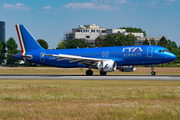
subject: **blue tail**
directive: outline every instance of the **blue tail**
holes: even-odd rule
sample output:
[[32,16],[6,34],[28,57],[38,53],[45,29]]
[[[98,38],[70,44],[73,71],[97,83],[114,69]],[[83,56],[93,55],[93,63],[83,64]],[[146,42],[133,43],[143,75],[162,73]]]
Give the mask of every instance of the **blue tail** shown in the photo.
[[16,27],[17,32],[19,40],[19,42],[21,47],[22,53],[22,55],[26,55],[26,52],[37,50],[46,50],[39,45],[39,44],[27,29],[24,25],[18,24],[20,25],[15,25]]

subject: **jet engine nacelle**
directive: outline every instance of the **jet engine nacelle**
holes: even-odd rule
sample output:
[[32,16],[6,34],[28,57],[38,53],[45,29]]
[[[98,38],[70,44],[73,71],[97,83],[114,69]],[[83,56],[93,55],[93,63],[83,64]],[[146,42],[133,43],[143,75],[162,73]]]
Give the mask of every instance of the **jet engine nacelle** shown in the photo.
[[118,68],[120,69],[119,70],[122,72],[132,72],[136,70],[136,66],[122,66]]
[[110,72],[115,71],[117,66],[115,61],[111,60],[106,60],[108,61],[102,61],[98,62],[97,67],[99,71],[104,72]]

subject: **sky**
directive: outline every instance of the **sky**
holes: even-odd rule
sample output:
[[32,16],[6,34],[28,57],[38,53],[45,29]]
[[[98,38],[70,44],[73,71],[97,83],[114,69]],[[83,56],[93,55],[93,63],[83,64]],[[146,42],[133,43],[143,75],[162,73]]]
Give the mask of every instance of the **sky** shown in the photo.
[[115,29],[122,27],[133,27],[140,28],[145,31],[146,31],[147,37],[156,37],[165,36],[166,38],[176,42],[179,47],[180,43],[180,0],[0,0],[0,21],[5,21],[6,25],[6,42],[11,36],[15,39],[18,44],[18,48],[20,48],[15,28],[15,24],[22,24],[26,26],[26,27],[36,39],[44,39],[48,44],[50,49],[56,48],[58,44],[64,36],[62,35],[67,31],[69,31],[73,28],[77,28],[81,25],[85,25],[96,24],[103,28]]

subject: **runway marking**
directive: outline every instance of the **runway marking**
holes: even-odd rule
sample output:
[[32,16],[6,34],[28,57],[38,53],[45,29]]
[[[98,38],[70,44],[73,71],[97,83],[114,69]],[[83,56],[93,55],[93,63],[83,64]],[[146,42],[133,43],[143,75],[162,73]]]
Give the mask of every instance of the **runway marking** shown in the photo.
[[47,79],[60,80],[64,79],[69,80],[158,80],[175,81],[180,81],[180,76],[164,76],[160,75],[155,76],[141,75],[128,75],[130,76],[124,75],[114,75],[100,76],[96,75],[92,76],[78,75],[0,75],[0,79]]

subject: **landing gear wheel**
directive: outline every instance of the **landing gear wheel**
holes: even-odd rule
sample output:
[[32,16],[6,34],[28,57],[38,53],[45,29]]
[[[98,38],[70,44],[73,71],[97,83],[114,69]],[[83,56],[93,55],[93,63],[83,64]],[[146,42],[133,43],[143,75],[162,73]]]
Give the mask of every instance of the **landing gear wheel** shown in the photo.
[[156,75],[156,72],[152,71],[154,72],[151,72],[151,75],[154,75],[152,76]]
[[104,75],[104,76],[108,73],[106,72],[100,72],[100,75]]
[[87,76],[89,76],[93,75],[93,71],[91,70],[87,70],[86,73]]
[[153,65],[151,65],[151,70],[152,70],[151,74],[152,76],[156,75],[156,72],[153,71],[154,69]]

